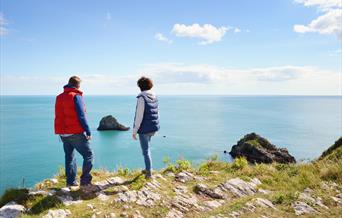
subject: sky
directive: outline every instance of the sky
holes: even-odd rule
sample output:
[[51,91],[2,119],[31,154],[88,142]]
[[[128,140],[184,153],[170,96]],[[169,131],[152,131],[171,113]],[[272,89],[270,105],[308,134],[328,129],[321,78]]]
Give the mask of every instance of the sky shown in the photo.
[[342,2],[338,0],[201,0],[148,1],[66,0],[55,1],[41,0],[0,0],[0,55],[1,95],[54,95],[60,93],[70,76],[77,75],[82,79],[82,90],[88,95],[133,95],[139,92],[135,82],[142,75],[151,77],[154,82],[154,91],[161,95],[342,95]]

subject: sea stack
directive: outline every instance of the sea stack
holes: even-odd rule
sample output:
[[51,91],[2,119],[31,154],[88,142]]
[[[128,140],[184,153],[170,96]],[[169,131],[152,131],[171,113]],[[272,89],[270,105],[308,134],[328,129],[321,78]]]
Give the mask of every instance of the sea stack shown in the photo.
[[126,127],[118,122],[112,115],[110,115],[103,117],[100,122],[99,127],[96,129],[100,131],[105,130],[113,130],[126,131],[130,129],[129,127]]
[[279,148],[271,143],[266,139],[260,136],[255,133],[251,133],[246,135],[241,139],[234,145],[229,153],[233,158],[240,157],[244,157],[251,163],[270,163],[274,162],[283,163],[295,163],[296,161],[294,157],[290,154],[286,148]]

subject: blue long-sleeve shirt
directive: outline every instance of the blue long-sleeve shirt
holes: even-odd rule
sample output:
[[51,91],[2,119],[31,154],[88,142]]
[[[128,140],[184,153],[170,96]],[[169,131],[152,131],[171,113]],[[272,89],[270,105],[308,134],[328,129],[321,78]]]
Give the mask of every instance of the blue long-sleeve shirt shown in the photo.
[[76,110],[78,117],[79,120],[82,126],[85,131],[87,136],[90,136],[91,134],[90,128],[87,121],[85,112],[84,107],[83,99],[82,96],[78,95],[77,94],[74,98],[74,101]]

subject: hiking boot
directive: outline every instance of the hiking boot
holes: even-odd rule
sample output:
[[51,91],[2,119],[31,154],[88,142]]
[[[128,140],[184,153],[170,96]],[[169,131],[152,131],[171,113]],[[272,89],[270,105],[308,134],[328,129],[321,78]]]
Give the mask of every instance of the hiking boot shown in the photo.
[[79,184],[76,182],[75,182],[71,184],[67,184],[67,187],[72,191],[77,191],[79,188]]
[[146,174],[147,170],[143,170],[142,169],[141,174]]
[[67,187],[78,186],[79,186],[79,183],[77,182],[73,182],[75,183],[67,184]]
[[150,180],[148,179],[152,179],[152,172],[150,171],[146,171],[145,174],[145,179]]
[[82,190],[80,191],[87,193],[91,193],[100,191],[100,188],[96,185],[91,184],[87,184],[85,185],[81,185],[80,189]]

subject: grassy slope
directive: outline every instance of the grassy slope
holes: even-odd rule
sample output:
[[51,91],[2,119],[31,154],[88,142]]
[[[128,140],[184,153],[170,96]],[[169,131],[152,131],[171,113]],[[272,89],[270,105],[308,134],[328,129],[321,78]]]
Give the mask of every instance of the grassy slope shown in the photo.
[[[321,211],[320,217],[338,217],[342,212],[342,208],[335,205],[331,198],[333,193],[321,188],[321,181],[336,182],[341,188],[342,184],[342,147],[338,146],[332,149],[321,158],[310,163],[288,164],[262,164],[250,165],[243,159],[236,159],[234,163],[227,163],[219,161],[214,157],[199,166],[190,166],[190,162],[183,160],[179,161],[175,164],[166,162],[167,166],[163,171],[172,171],[177,172],[183,170],[191,171],[196,174],[208,178],[202,182],[212,187],[231,178],[239,177],[246,180],[250,178],[256,177],[260,179],[262,183],[261,188],[273,191],[269,195],[258,194],[252,197],[245,197],[229,201],[223,206],[207,214],[189,213],[186,217],[207,217],[218,213],[227,214],[232,211],[237,210],[250,200],[258,196],[266,198],[272,201],[279,210],[259,209],[254,213],[244,215],[247,217],[258,217],[262,214],[266,213],[270,216],[281,217],[295,217],[291,204],[306,187],[313,189],[315,195],[321,197],[324,204],[331,209]],[[90,217],[94,212],[87,208],[87,204],[93,204],[97,210],[102,212],[100,217],[113,211],[117,216],[124,211],[132,215],[137,209],[146,217],[161,217],[167,213],[168,209],[164,206],[158,205],[152,208],[147,208],[133,204],[129,204],[133,208],[123,209],[123,204],[112,202],[116,195],[110,196],[110,201],[102,202],[95,198],[90,200],[86,200],[80,204],[67,207],[63,206],[55,197],[28,197],[26,190],[15,190],[8,190],[0,200],[0,206],[13,199],[29,208],[33,208],[32,213],[23,215],[23,217],[39,217],[47,212],[48,208],[68,208],[72,213],[72,217]],[[110,172],[103,170],[97,170],[93,172],[94,181],[100,181],[113,176],[119,176],[133,182],[129,185],[129,189],[138,189],[144,185],[146,181],[138,171],[130,171],[121,169],[115,172]],[[173,178],[164,176],[168,181],[158,180],[163,185],[162,195],[167,199],[175,195],[172,189],[176,184]],[[59,182],[57,185],[53,185],[47,180],[37,185],[38,189],[62,188],[66,179],[62,170],[56,176]],[[185,184],[191,191],[196,183],[195,182],[190,182]],[[114,189],[106,191],[115,191],[115,187]],[[215,174],[211,172],[216,170]]]

